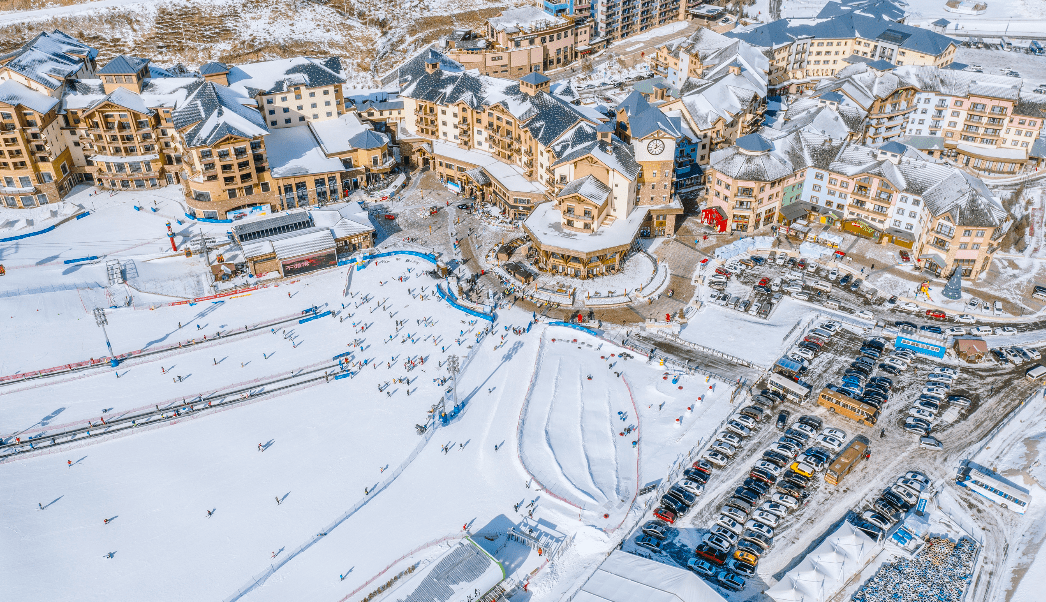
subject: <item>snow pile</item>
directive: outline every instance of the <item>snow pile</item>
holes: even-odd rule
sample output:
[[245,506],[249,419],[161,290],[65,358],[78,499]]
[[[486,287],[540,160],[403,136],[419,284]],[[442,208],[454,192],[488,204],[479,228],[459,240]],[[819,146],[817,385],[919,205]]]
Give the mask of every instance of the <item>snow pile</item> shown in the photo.
[[726,260],[740,255],[747,254],[754,246],[754,238],[743,238],[715,249],[714,254],[716,258]]
[[824,246],[808,241],[800,244],[800,255],[815,259],[819,259],[833,254],[834,250]]

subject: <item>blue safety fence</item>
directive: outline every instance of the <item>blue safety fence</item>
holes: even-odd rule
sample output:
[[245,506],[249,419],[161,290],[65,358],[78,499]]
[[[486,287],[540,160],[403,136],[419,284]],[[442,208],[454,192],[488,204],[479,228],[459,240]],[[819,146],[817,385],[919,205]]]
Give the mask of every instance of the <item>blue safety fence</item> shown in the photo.
[[65,264],[71,264],[97,260],[101,258],[98,256],[89,256],[85,257],[67,260],[62,261]]
[[576,324],[560,321],[554,321],[549,323],[549,325],[554,326],[562,326],[578,330],[597,337],[602,336],[602,332]]
[[88,216],[91,215],[91,211],[86,211],[76,215],[74,218],[78,220]]
[[332,360],[334,361],[338,361],[339,359],[351,356],[355,352],[351,351],[348,351],[343,353],[333,356]]
[[338,265],[342,266],[356,263],[360,264],[358,269],[363,269],[368,261],[385,257],[400,255],[406,255],[418,257],[426,260],[434,265],[438,264],[438,259],[434,255],[417,251],[403,250],[394,250],[385,252],[357,257],[338,261]]
[[307,322],[311,321],[327,316],[332,315],[332,311],[330,310],[325,311],[325,312],[308,317],[299,320],[299,324],[303,324]]
[[488,314],[469,308],[458,303],[457,299],[453,294],[448,291],[444,291],[441,286],[437,284],[437,292],[441,298],[448,302],[452,306],[470,315],[487,320],[493,323],[496,318],[496,314]]
[[191,220],[204,223],[212,223],[221,224],[232,223],[235,221],[231,219],[220,220],[222,219],[203,218],[199,218],[195,217],[188,213],[184,213],[185,217]]

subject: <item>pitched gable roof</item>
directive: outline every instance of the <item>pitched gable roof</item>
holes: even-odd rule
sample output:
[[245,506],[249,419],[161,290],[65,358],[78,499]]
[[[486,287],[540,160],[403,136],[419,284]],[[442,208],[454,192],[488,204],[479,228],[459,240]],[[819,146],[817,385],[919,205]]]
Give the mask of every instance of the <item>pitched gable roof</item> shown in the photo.
[[138,73],[144,65],[148,63],[150,59],[124,55],[119,55],[110,60],[106,65],[96,72],[101,75],[116,74],[130,75]]
[[253,105],[254,101],[224,86],[208,82],[201,85],[189,96],[183,104],[172,112],[172,119],[177,129],[181,130],[189,128],[183,133],[188,147],[210,146],[229,135],[248,139],[267,134],[268,130],[263,117],[258,111],[245,105]]
[[8,68],[54,91],[61,86],[65,79],[73,76],[86,65],[81,57],[93,58],[97,56],[97,50],[57,30],[50,33],[42,33],[16,51],[7,55],[0,68]]

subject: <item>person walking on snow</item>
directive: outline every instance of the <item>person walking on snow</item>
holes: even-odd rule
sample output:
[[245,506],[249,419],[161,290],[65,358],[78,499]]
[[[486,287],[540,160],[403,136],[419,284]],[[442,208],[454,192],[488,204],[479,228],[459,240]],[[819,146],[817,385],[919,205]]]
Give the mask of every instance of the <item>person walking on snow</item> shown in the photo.
[[207,513],[207,517],[210,518],[212,516],[213,512],[213,510],[208,510]]
[[279,496],[275,497],[277,505],[280,505],[281,502]]

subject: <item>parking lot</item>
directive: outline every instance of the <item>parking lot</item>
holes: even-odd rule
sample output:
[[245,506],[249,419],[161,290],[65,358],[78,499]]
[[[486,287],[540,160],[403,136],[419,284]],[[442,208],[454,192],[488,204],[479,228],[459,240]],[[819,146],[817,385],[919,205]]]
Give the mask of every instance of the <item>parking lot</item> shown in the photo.
[[[868,459],[859,462],[836,486],[825,482],[825,473],[837,454],[817,469],[800,492],[797,509],[772,507],[779,515],[770,520],[769,547],[742,545],[742,551],[761,551],[753,574],[737,574],[745,582],[737,599],[751,599],[795,565],[844,519],[859,524],[867,518],[889,531],[898,515],[892,495],[912,493],[896,481],[907,478],[910,486],[914,472],[925,476],[930,488],[939,487],[950,478],[961,454],[990,430],[1036,386],[1023,375],[1027,367],[993,362],[974,365],[916,355],[901,369],[888,373],[878,366],[893,355],[892,337],[883,336],[883,351],[869,377],[885,376],[891,380],[890,390],[873,424],[856,422],[817,404],[817,395],[825,386],[846,387],[844,380],[865,344],[883,331],[839,328],[812,358],[800,378],[812,391],[805,403],[779,402],[771,409],[767,420],[757,422],[746,437],[718,434],[715,438],[733,447],[733,455],[722,465],[694,467],[707,472],[707,480],[694,504],[667,529],[659,551],[635,547],[644,534],[640,528],[626,543],[626,549],[666,556],[677,565],[692,568],[725,593],[736,586],[729,575],[740,568],[734,559],[739,539],[759,540],[751,534],[755,514],[774,499],[776,485],[757,497],[748,514],[736,500],[737,489],[753,482],[752,469],[790,428],[793,436],[800,416],[809,416],[811,424],[821,423],[803,449],[816,446],[817,435],[836,428],[844,433],[842,450],[859,438],[867,442]],[[925,430],[908,428],[915,404],[924,396],[931,373],[936,384],[948,384],[931,417],[929,434],[940,442],[939,448],[919,446]],[[730,529],[741,532],[727,542],[729,559],[723,564],[700,565],[694,551],[717,532],[725,538]],[[740,517],[730,511],[736,524],[719,519],[728,504],[743,512]],[[747,280],[769,277],[765,269],[748,269]],[[774,475],[780,479],[793,466],[791,457]],[[780,411],[789,413],[783,428],[776,427]],[[970,403],[948,403],[952,394],[968,399]],[[752,395],[759,395],[765,384],[764,380],[752,388]],[[742,401],[734,416],[750,404]],[[952,380],[939,376],[954,371]],[[1005,550],[993,549],[987,553],[1004,554]]]

